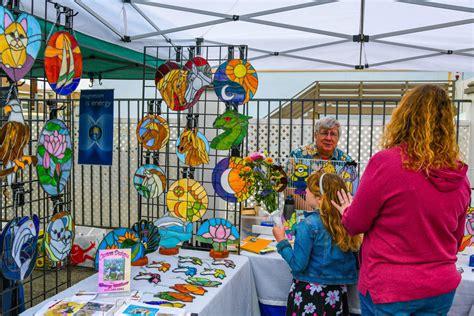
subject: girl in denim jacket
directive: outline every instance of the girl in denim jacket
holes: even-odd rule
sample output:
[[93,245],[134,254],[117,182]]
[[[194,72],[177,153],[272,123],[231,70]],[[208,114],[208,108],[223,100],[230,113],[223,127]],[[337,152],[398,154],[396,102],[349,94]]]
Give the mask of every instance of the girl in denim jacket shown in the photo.
[[293,281],[288,298],[286,316],[302,315],[349,315],[347,296],[347,285],[357,283],[356,259],[353,253],[358,250],[361,243],[361,236],[351,237],[342,226],[340,213],[330,202],[336,198],[338,190],[346,190],[344,182],[337,174],[316,173],[307,178],[306,201],[313,211],[306,211],[304,220],[297,224],[295,241],[293,249],[286,238],[284,227],[273,227],[273,233],[278,243],[277,248],[279,253],[289,265],[293,275]]

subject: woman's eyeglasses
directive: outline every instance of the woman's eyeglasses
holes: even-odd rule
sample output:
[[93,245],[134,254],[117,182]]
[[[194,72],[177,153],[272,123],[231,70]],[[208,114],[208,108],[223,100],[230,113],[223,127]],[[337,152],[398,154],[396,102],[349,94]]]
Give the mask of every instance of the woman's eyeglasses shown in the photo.
[[330,136],[332,138],[337,138],[339,137],[338,133],[334,132],[331,132],[325,131],[323,132],[319,132],[318,134],[324,137]]

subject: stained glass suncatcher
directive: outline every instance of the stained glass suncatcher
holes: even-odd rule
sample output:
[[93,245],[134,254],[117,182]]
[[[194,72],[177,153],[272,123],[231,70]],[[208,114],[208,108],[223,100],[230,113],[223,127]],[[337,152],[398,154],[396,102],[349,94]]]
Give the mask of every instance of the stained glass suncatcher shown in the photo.
[[61,95],[69,95],[76,89],[79,84],[82,74],[82,56],[79,45],[73,36],[69,32],[63,31],[58,31],[52,35],[48,42],[45,52],[44,63],[44,67],[47,79],[52,89],[57,93]]
[[44,243],[44,249],[49,259],[53,262],[60,262],[66,259],[72,249],[75,231],[75,225],[71,213],[63,211],[53,215],[46,229]]
[[233,110],[226,110],[225,112],[217,117],[213,124],[214,128],[222,129],[225,131],[223,133],[216,136],[211,142],[210,147],[217,150],[230,150],[233,146],[237,146],[241,144],[247,135],[250,116],[246,116],[237,112]]
[[55,196],[61,193],[64,189],[69,178],[72,166],[72,145],[70,133],[64,122],[58,119],[54,119],[47,122],[42,130],[38,140],[37,155],[38,162],[36,168],[40,185],[49,195]]
[[253,98],[258,88],[258,77],[256,72],[252,65],[245,60],[233,59],[222,63],[218,68],[215,74],[213,83],[215,92],[218,98],[223,102],[234,105],[240,105],[245,104]]
[[0,237],[1,271],[5,278],[12,280],[21,281],[28,277],[31,273],[36,263],[37,251],[37,245],[39,229],[39,218],[34,214],[31,219],[27,216],[21,218],[19,217],[12,220],[3,228]]
[[41,46],[41,29],[37,20],[31,15],[24,13],[21,14],[15,19],[13,14],[9,10],[2,6],[0,9],[0,50],[1,59],[0,66],[5,72],[9,78],[16,82],[23,78],[30,70],[33,65]]
[[163,170],[159,167],[155,165],[151,164],[145,164],[137,169],[135,173],[133,181],[135,187],[139,194],[146,198],[155,198],[162,194],[166,187],[166,177]]
[[166,146],[169,140],[170,134],[168,122],[162,117],[158,115],[147,115],[138,124],[136,132],[137,138],[140,144],[146,149],[154,151],[158,150]]
[[180,243],[189,240],[192,236],[192,231],[193,227],[192,223],[187,223],[180,219],[181,218],[165,215],[154,222],[155,226],[159,228],[160,238],[159,246],[165,248],[172,248],[176,247]]
[[248,180],[243,179],[240,175],[242,168],[245,167],[243,158],[238,157],[226,157],[219,162],[214,169],[212,175],[212,184],[215,191],[222,199],[232,203],[241,202],[249,198],[251,193],[249,190]]
[[191,222],[197,221],[202,218],[206,211],[208,206],[208,197],[204,188],[200,183],[193,179],[186,179],[188,178],[178,180],[171,185],[168,191],[166,201],[167,199],[167,207],[172,215]]
[[209,163],[209,154],[210,146],[208,141],[204,135],[197,130],[197,128],[190,128],[192,129],[185,128],[184,130],[178,138],[176,142],[176,153],[180,161],[188,166],[195,167],[200,165]]
[[159,245],[159,240],[160,238],[158,229],[153,223],[153,222],[143,219],[138,222],[132,225],[131,230],[139,235],[141,243],[145,246],[145,253],[151,253],[157,250]]
[[207,87],[211,84],[212,78],[211,68],[206,59],[197,56],[187,62],[182,69],[176,63],[168,62],[160,66],[157,71],[155,77],[155,84],[165,102],[171,110],[180,111],[188,109],[198,102],[201,95]]
[[197,238],[200,242],[212,244],[214,249],[217,251],[223,251],[227,249],[227,244],[232,243],[238,243],[240,236],[238,231],[235,226],[231,224],[228,220],[221,218],[212,218],[202,223],[197,232]]

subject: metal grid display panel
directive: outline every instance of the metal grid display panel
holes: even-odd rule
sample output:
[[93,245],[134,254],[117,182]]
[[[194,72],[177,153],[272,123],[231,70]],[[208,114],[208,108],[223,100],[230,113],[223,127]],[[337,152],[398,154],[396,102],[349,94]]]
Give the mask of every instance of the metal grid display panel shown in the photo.
[[[17,173],[16,181],[22,183],[25,190],[24,198],[25,204],[22,206],[14,206],[11,189],[8,188],[6,181],[2,181],[1,188],[2,193],[6,190],[10,192],[8,200],[3,194],[0,194],[0,218],[2,227],[9,221],[16,217],[29,216],[36,214],[40,220],[40,230],[45,230],[54,211],[54,204],[50,196],[44,192],[40,186],[34,166],[27,166],[24,170]],[[25,306],[30,307],[44,300],[45,298],[55,294],[65,289],[71,285],[71,271],[68,264],[61,269],[49,269],[46,264],[41,268],[37,268],[33,271],[32,275],[23,282],[25,297]],[[20,99],[24,112],[23,112],[25,123],[30,127],[30,139],[28,144],[25,148],[25,155],[36,155],[36,150],[38,138],[45,123],[49,118],[49,113],[47,109],[45,100]],[[71,130],[74,123],[71,119],[71,101],[60,99],[62,100],[53,100],[59,107],[66,106],[65,110],[60,112],[58,118],[62,119]],[[72,207],[72,186],[70,180],[60,195],[63,210],[69,211],[74,215],[74,210]],[[45,261],[45,255],[44,253],[36,259]],[[7,118],[2,116],[1,124],[3,125]],[[11,314],[16,314],[14,306]],[[74,135],[71,134],[71,141],[74,141]],[[0,288],[0,297],[3,293],[3,289]]]
[[[186,125],[188,115],[198,115],[197,122],[198,130],[205,135],[209,142],[217,135],[217,131],[211,127],[215,119],[225,111],[225,105],[218,101],[212,88],[206,89],[200,97],[200,101],[188,110],[177,112],[170,110],[165,103],[161,101],[161,96],[154,83],[144,79],[154,75],[156,70],[149,67],[144,67],[143,94],[143,101],[139,119],[151,112],[155,114],[159,113],[168,121],[170,129],[170,140],[166,147],[160,150],[158,156],[139,147],[139,155],[140,163],[158,162],[160,167],[164,169],[167,180],[167,188],[177,180],[184,178],[183,170],[191,170],[176,157],[176,141]],[[196,56],[204,57],[210,65],[214,69],[227,60],[235,58],[246,59],[247,55],[247,46],[203,46],[198,41],[196,46],[145,46],[144,51],[144,64],[154,63],[158,58],[174,62],[183,67],[187,61]],[[208,218],[219,217],[227,219],[240,231],[240,204],[228,203],[215,194],[212,184],[212,173],[215,166],[221,159],[229,156],[229,151],[216,151],[211,149],[209,153],[209,164],[199,166],[194,169],[193,178],[203,185],[207,193],[209,202],[205,215],[194,227],[194,235],[201,223]],[[166,189],[164,194],[153,200],[138,197],[138,217],[153,220],[163,216],[168,210],[166,203]],[[185,247],[201,248],[194,238]],[[245,108],[241,107],[237,109],[241,113]],[[150,101],[154,102],[151,106]],[[160,65],[152,65],[156,67]]]

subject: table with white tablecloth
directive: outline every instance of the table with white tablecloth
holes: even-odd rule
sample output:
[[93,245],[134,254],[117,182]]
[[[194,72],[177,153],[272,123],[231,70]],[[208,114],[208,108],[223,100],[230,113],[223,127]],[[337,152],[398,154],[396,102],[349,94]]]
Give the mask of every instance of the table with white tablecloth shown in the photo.
[[[200,266],[189,264],[185,264],[198,268],[198,275],[195,277],[205,277],[223,282],[216,288],[206,287],[208,292],[203,296],[196,296],[192,303],[187,303],[184,308],[186,312],[195,313],[201,316],[210,315],[208,316],[221,315],[229,316],[254,315],[260,315],[257,298],[254,279],[249,259],[244,256],[230,255],[229,259],[233,260],[236,266],[234,270],[223,265],[213,266],[225,270],[227,276],[223,280],[217,279],[210,275],[201,276],[199,273],[212,262],[208,252],[192,250],[181,249],[179,255],[184,256],[191,256],[201,258],[204,263]],[[142,301],[155,301],[160,299],[154,298],[153,294],[159,292],[172,290],[162,285],[172,285],[176,283],[184,283],[185,275],[181,273],[177,274],[170,271],[165,272],[158,272],[157,269],[140,267],[132,267],[131,278],[137,275],[140,271],[158,273],[161,275],[161,282],[156,285],[143,280],[132,280],[131,285],[131,292],[140,291],[142,294]],[[72,296],[79,291],[93,291],[97,289],[98,279],[98,273],[78,283],[64,291],[49,299],[63,299]],[[177,267],[178,260],[178,256],[164,256],[157,253],[148,254],[149,261],[164,261],[171,264],[172,269]],[[22,315],[32,315],[43,306],[44,303],[36,306],[25,311]],[[96,300],[101,300],[101,296],[106,296],[100,294]]]

